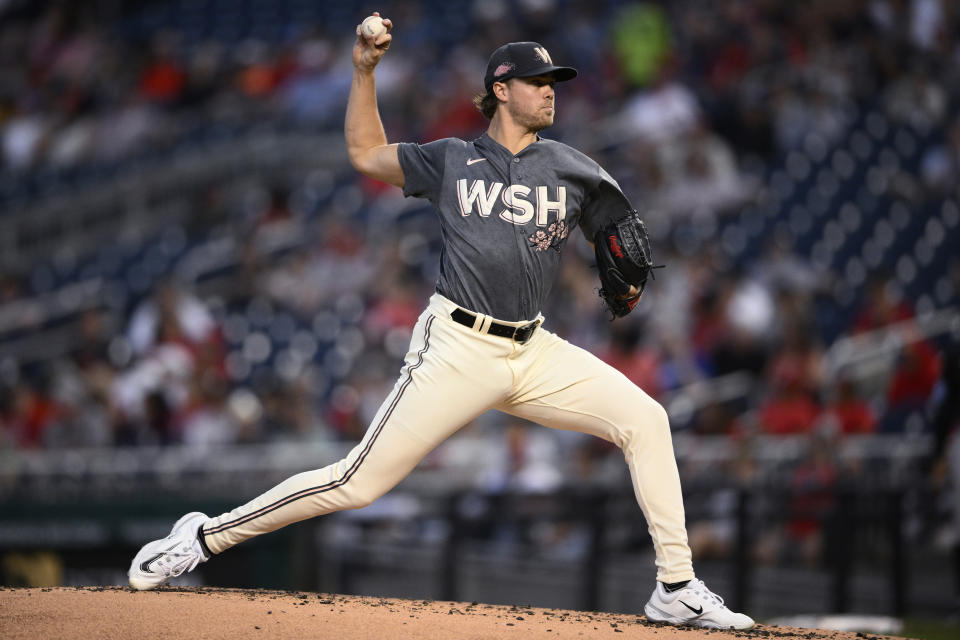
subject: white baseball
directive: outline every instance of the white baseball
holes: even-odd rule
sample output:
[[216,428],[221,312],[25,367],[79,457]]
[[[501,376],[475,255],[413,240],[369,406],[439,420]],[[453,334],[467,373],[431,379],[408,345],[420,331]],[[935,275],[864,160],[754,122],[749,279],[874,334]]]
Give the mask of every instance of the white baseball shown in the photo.
[[386,32],[386,28],[381,17],[371,15],[364,19],[360,26],[360,29],[363,35],[369,37],[378,38]]

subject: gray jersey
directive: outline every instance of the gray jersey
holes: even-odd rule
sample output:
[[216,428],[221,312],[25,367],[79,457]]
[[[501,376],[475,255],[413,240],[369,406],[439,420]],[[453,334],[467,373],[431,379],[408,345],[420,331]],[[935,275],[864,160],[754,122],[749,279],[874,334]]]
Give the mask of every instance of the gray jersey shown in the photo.
[[572,230],[579,225],[589,240],[603,222],[623,214],[631,207],[614,179],[593,160],[565,144],[540,138],[515,155],[485,134],[471,143],[451,137],[422,145],[409,143],[399,144],[399,161],[405,176],[404,195],[422,197],[431,201],[439,213],[443,243],[437,291],[462,307],[508,321],[532,319],[539,313],[559,271],[561,251]]

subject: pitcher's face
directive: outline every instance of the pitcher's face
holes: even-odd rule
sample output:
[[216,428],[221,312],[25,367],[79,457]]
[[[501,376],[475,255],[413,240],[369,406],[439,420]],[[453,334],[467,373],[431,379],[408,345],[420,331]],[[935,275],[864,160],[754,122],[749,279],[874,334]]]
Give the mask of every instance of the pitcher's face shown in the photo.
[[522,78],[512,78],[505,83],[506,89],[506,107],[512,119],[519,125],[530,131],[536,132],[553,125],[555,113],[555,96],[554,87],[555,81],[551,75],[538,76]]

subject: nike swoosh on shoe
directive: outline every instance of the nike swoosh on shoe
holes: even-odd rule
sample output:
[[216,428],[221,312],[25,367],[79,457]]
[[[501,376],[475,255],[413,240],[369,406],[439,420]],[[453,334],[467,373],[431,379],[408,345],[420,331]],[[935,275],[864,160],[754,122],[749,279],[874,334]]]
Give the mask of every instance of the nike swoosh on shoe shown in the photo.
[[682,604],[690,610],[695,614],[697,615],[701,615],[703,611],[703,609],[702,605],[697,609],[696,609],[685,602],[681,600],[680,601],[681,605]]
[[143,572],[148,573],[153,573],[149,567],[149,565],[164,555],[163,553],[159,553],[154,556],[148,559],[141,563],[140,568]]

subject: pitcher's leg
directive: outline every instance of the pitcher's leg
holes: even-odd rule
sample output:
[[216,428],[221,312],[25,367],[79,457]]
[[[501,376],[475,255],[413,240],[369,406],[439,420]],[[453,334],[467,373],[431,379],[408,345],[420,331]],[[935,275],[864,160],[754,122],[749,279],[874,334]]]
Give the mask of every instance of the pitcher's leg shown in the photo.
[[379,419],[373,422],[361,443],[352,449],[344,459],[320,469],[294,475],[247,503],[208,521],[202,529],[204,542],[211,553],[218,553],[245,540],[305,519],[340,510],[360,508],[369,504],[402,480],[433,447],[402,428],[387,427],[391,414],[389,410],[403,396],[395,390],[381,408]]
[[462,374],[463,370],[481,371],[481,363],[471,359],[484,357],[482,351],[462,343],[462,336],[453,334],[444,320],[425,313],[418,323],[401,375],[391,393],[383,403],[363,439],[344,459],[321,469],[295,475],[244,505],[210,520],[202,528],[203,540],[211,552],[218,553],[251,537],[272,531],[295,522],[335,511],[366,506],[400,482],[426,454],[459,428],[502,398],[503,390],[496,389],[496,375],[479,381]]
[[550,427],[587,433],[617,444],[623,450],[630,472],[636,497],[646,519],[655,549],[659,581],[669,583],[680,582],[694,577],[690,550],[687,539],[683,501],[668,419],[664,408],[616,370],[588,352],[544,331],[535,344],[529,368],[524,371],[520,392],[497,409]]

